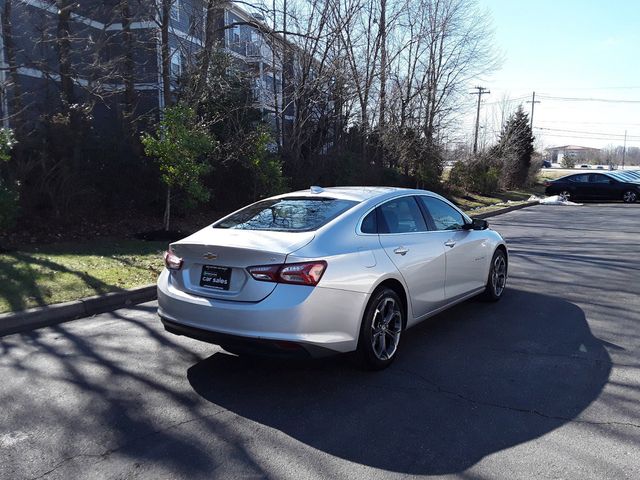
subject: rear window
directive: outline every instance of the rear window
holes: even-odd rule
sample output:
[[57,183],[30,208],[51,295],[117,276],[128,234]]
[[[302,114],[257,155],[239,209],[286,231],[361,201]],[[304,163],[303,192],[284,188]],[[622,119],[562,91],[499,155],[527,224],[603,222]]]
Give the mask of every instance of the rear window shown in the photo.
[[294,232],[312,231],[319,228],[357,204],[358,202],[328,198],[289,197],[285,198],[262,201],[247,207],[224,219],[214,224],[213,228]]
[[569,181],[579,183],[588,183],[589,181],[589,175],[587,174],[583,174],[581,175],[574,175],[567,178]]

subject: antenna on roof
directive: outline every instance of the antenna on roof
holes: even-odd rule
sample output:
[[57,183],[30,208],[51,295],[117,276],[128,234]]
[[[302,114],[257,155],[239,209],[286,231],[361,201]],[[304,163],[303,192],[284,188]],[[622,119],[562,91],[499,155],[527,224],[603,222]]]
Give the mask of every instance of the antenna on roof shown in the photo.
[[324,191],[324,189],[322,187],[318,186],[311,186],[310,189],[311,193],[316,194],[323,193]]

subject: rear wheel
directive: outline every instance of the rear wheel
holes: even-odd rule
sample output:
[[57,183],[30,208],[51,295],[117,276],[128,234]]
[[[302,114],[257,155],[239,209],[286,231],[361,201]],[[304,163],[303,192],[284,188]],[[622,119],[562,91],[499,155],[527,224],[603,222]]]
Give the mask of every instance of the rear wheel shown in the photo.
[[363,367],[372,370],[381,370],[390,365],[396,357],[404,322],[405,315],[402,303],[397,293],[393,290],[384,287],[375,291],[366,309],[361,328],[358,345],[357,353]]
[[493,256],[485,290],[482,295],[482,299],[488,301],[498,301],[502,296],[506,287],[507,273],[507,258],[505,252],[501,249],[497,249]]
[[561,199],[565,201],[569,201],[571,197],[571,192],[567,190],[563,190],[559,195]]
[[635,203],[637,200],[638,196],[636,192],[631,190],[623,192],[623,201],[626,203]]

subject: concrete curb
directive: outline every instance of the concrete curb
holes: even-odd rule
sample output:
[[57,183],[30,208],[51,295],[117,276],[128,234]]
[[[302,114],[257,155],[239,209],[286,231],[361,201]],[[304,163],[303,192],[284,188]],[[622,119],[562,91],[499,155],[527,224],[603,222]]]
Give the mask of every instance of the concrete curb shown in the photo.
[[0,337],[7,335],[53,325],[113,310],[122,307],[155,300],[157,296],[155,283],[146,286],[132,289],[84,298],[79,300],[28,309],[23,311],[0,314]]
[[513,211],[533,206],[539,204],[539,201],[532,201],[521,204],[511,206],[485,213],[476,215],[473,215],[471,211],[466,214],[473,218],[477,218],[484,219],[492,217]]

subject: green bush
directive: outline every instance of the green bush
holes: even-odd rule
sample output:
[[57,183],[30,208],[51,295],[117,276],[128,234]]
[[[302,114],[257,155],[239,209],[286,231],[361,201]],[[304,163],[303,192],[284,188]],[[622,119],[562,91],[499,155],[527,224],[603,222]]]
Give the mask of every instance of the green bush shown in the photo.
[[484,194],[490,194],[499,190],[502,171],[499,163],[494,161],[487,156],[472,159],[466,162],[460,161],[455,164],[450,172],[449,183],[455,187],[459,187],[472,192]]
[[18,217],[19,209],[19,195],[17,186],[5,185],[3,180],[0,178],[0,230],[9,229],[14,226]]
[[287,183],[282,171],[282,162],[280,158],[269,149],[274,142],[267,128],[263,126],[258,126],[252,146],[253,147],[248,159],[250,170],[250,174],[253,178],[253,200],[279,194],[285,192],[287,188]]
[[562,159],[561,162],[561,167],[563,168],[570,169],[574,168],[576,164],[576,160],[574,156],[569,154],[565,154]]
[[[18,216],[19,206],[19,200],[18,183],[12,185],[0,176],[0,230],[8,229],[14,226]],[[0,128],[0,162],[5,163],[11,161],[11,151],[16,143],[14,132],[10,129]],[[1,176],[2,170],[0,170]]]
[[202,176],[211,170],[211,166],[206,161],[206,155],[215,148],[216,143],[204,124],[200,121],[194,109],[186,105],[178,104],[166,108],[154,134],[145,133],[140,137],[146,155],[157,160],[162,180],[167,187],[164,221],[165,230],[169,231],[170,225],[171,197],[173,189],[179,189],[184,193],[188,205],[209,200],[209,193],[203,185]]

